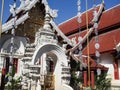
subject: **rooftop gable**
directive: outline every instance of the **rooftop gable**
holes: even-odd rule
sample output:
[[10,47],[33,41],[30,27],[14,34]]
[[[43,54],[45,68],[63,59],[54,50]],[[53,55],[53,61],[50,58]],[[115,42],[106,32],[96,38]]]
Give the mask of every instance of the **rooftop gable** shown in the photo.
[[[116,6],[109,9],[103,12],[103,13],[100,20],[98,29],[101,31],[103,29],[116,25],[120,24],[120,17],[117,16],[120,16],[120,4],[119,4],[117,5]],[[73,33],[77,31],[78,31],[79,26],[77,20],[77,16],[74,17],[63,23],[59,25],[59,27],[64,34],[68,35]],[[81,17],[82,21],[81,25],[80,23],[80,28],[83,29],[87,28],[86,27],[86,12],[84,12]],[[91,23],[91,22],[93,18],[93,9],[89,9],[91,10],[88,10],[88,21],[90,27]],[[96,8],[99,9],[99,6]]]

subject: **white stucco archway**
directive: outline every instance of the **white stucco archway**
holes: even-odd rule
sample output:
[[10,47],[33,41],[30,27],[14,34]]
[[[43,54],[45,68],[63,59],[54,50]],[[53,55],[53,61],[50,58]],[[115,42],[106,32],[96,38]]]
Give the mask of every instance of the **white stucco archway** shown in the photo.
[[56,55],[57,57],[57,61],[55,67],[54,73],[53,73],[55,77],[55,90],[64,90],[63,88],[67,87],[68,89],[65,90],[74,90],[69,86],[67,85],[65,86],[63,82],[62,84],[62,77],[61,79],[62,75],[61,73],[62,71],[62,65],[67,66],[68,66],[68,62],[67,57],[65,54],[65,50],[64,52],[63,49],[57,45],[53,44],[45,44],[41,46],[35,51],[35,52],[33,56],[32,63],[30,64],[35,64],[37,61],[39,57],[40,57],[45,53],[50,52]]
[[57,45],[51,44],[47,44],[40,46],[35,52],[33,56],[32,63],[33,64],[35,64],[36,63],[38,58],[42,56],[43,53],[50,52],[54,53],[58,58],[58,61],[62,61],[66,66],[67,64],[67,58],[65,54],[65,53],[62,48]]

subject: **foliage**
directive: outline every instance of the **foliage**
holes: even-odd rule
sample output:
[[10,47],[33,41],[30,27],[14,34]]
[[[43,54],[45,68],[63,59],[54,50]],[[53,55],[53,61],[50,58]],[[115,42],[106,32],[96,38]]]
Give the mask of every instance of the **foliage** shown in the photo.
[[95,81],[96,89],[94,90],[109,90],[109,89],[111,86],[111,79],[110,78],[106,78],[107,74],[108,73],[103,73],[105,74],[97,75],[96,74]]
[[[6,76],[5,81],[6,85],[5,86],[5,90],[19,90],[21,86],[20,83],[22,79],[22,77],[21,76],[17,78],[15,78],[15,66],[13,64],[12,69],[12,73],[7,73]],[[8,79],[11,78],[11,80]]]
[[[105,78],[107,77],[107,73],[105,72],[100,75],[96,75],[95,78],[95,88],[94,89],[91,87],[85,87],[90,89],[87,90],[109,90],[111,86],[111,79],[109,78]],[[80,74],[78,77],[76,74],[77,71],[80,71],[78,69],[80,65],[80,63],[76,63],[75,67],[73,68],[71,68],[71,76],[70,87],[71,85],[74,89],[75,90],[80,90],[75,87],[81,86],[79,85],[82,84],[83,82],[83,76]]]
[[14,77],[11,82],[7,82],[6,87],[5,85],[5,90],[21,90],[21,86],[20,83],[22,79],[21,75],[20,77],[14,79]]
[[76,90],[76,87],[80,86],[78,84],[83,81],[83,78],[82,78],[78,76],[77,76],[76,72],[77,72],[80,65],[80,62],[76,63],[76,64],[74,68],[71,68],[71,75],[70,86],[74,88]]

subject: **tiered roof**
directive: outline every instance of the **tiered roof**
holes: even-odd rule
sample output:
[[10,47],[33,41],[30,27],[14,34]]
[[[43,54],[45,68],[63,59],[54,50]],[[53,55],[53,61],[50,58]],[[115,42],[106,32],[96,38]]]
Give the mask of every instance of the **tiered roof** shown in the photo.
[[[120,14],[120,4],[118,5],[116,5],[116,6],[104,11],[101,16],[100,19],[98,28],[99,38],[100,48],[100,52],[104,52],[112,50],[115,50],[115,46],[120,42],[120,37],[119,39],[120,33],[120,16],[119,18]],[[77,38],[79,35],[83,37],[87,32],[86,27],[85,11],[82,15],[82,23],[80,25],[81,32],[79,34],[79,26],[77,20],[77,16],[76,16],[73,18],[59,25],[59,27],[64,33],[66,35],[70,38],[72,38],[76,36]],[[91,34],[92,39],[91,39],[89,44],[90,48],[90,54],[94,54],[95,50],[94,46],[95,42],[94,35],[95,37],[94,32]],[[93,9],[91,9],[88,11],[89,27],[91,27],[91,23],[93,16]],[[87,48],[84,48],[83,52],[85,53],[83,54],[87,54]]]
[[[28,12],[31,8],[32,10],[32,6],[33,8],[36,4],[37,3],[41,1],[39,0],[27,0],[25,1],[21,0],[21,2],[20,6],[16,8],[16,25],[18,25],[24,22],[25,21],[29,18]],[[14,22],[13,23],[14,19],[13,21],[14,17],[13,19],[11,14],[10,16],[5,24],[2,25],[2,33],[11,29],[12,29],[12,26]],[[13,7],[14,6],[10,5],[10,11],[12,11]],[[44,5],[45,2],[46,4],[46,0],[42,0]]]
[[[99,50],[101,53],[105,52],[116,51],[116,46],[119,42],[120,44],[120,16],[119,18],[120,14],[120,4],[118,5],[116,5],[116,6],[104,11],[103,12],[100,17],[99,20],[98,32],[99,34],[99,42],[100,46]],[[87,32],[86,27],[86,14],[85,14],[86,12],[85,11],[82,15],[81,20],[82,18],[82,23],[80,25],[81,32],[79,32],[79,25],[77,19],[78,17],[76,16],[68,20],[67,21],[60,24],[59,27],[65,35],[67,35],[70,39],[74,37],[76,37],[76,40],[79,36],[83,37],[85,36]],[[95,44],[95,36],[94,31],[92,34],[91,32],[89,46],[90,52],[89,50],[90,55],[93,55],[94,57],[95,51],[96,51],[94,46]],[[97,62],[91,58],[90,59],[90,67],[91,69],[95,69],[99,68],[103,70],[107,70],[109,69],[103,66],[104,65],[97,64]],[[91,10],[88,10],[88,25],[90,29],[92,27],[92,23],[91,22],[93,18],[93,9],[89,9]],[[87,55],[87,41],[82,44],[84,44],[83,53],[85,55]],[[98,11],[99,7],[99,5],[97,8]],[[78,43],[78,40],[75,41]]]

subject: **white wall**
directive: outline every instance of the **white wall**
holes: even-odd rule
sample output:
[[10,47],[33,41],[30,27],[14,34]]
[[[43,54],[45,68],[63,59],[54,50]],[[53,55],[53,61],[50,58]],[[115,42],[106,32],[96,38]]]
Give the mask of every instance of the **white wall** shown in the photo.
[[[108,73],[109,76],[107,77],[110,77],[112,79],[111,84],[111,89],[109,90],[119,90],[120,88],[120,80],[115,80],[114,77],[114,70],[113,61],[114,59],[112,55],[108,53],[105,53],[101,55],[101,64],[109,68]],[[118,60],[119,74],[119,79],[120,77],[120,60]]]
[[113,60],[113,56],[112,55],[108,53],[105,53],[101,55],[101,62],[100,63],[105,66],[109,68],[108,71],[108,73],[106,74],[110,75],[111,78],[114,79],[114,73]]

